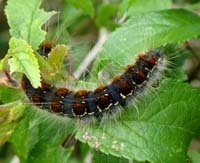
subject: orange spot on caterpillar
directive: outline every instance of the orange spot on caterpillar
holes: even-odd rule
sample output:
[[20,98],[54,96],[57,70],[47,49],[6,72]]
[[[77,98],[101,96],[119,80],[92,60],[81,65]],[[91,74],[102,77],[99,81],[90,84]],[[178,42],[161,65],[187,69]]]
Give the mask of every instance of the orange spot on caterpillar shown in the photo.
[[152,56],[147,59],[147,60],[151,67],[153,67],[156,63],[156,58],[155,58]]
[[115,76],[113,79],[112,84],[116,83],[121,80],[121,76]]
[[52,44],[48,42],[45,43],[41,46],[46,49],[51,49],[52,48]]
[[134,65],[132,64],[131,64],[127,65],[127,67],[125,69],[126,74],[127,73],[133,69],[134,67]]
[[84,97],[88,95],[88,91],[86,90],[80,90],[75,93],[74,97]]
[[33,94],[31,98],[32,100],[37,106],[41,106],[41,102],[44,101],[40,98],[42,97],[40,97],[36,94],[34,94],[34,96]]
[[139,71],[138,74],[139,78],[141,78],[143,80],[147,79],[146,78],[145,74],[141,71]]
[[40,47],[38,51],[40,55],[41,54],[43,56],[48,57],[48,54],[51,52],[52,48],[52,44],[47,42],[46,42],[44,43],[43,43]]
[[64,97],[68,95],[70,91],[66,88],[60,88],[56,90],[55,93],[57,96],[64,96]]
[[74,101],[72,104],[73,111],[72,109],[72,111],[75,115],[76,116],[81,116],[85,114],[86,112],[86,108],[87,106],[85,102],[84,103],[81,101]]
[[138,60],[144,59],[145,55],[146,54],[141,53],[143,54],[139,54],[138,56]]
[[62,106],[63,104],[59,101],[55,99],[53,101],[52,99],[51,106],[52,111],[57,113],[62,111]]
[[121,90],[122,94],[126,96],[130,93],[131,93],[132,89],[126,81],[123,81],[120,86],[121,88]]
[[100,109],[104,110],[105,109],[111,104],[111,100],[109,96],[110,95],[103,95],[99,97],[97,101],[97,105],[99,105]]
[[120,76],[117,76],[113,79],[112,84],[117,84],[119,86],[120,90],[121,91],[124,96],[125,94],[125,96],[129,94],[132,90],[131,86]]
[[97,93],[98,93],[106,89],[107,86],[105,85],[101,85],[97,87],[94,92]]
[[52,86],[48,83],[43,81],[42,80],[41,85],[42,90],[49,90],[51,87]]

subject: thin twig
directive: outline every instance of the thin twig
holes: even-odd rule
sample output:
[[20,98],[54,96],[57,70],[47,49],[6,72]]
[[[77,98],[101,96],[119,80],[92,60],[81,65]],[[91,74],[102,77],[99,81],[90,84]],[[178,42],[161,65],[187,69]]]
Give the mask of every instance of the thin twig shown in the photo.
[[97,43],[95,45],[87,55],[83,61],[74,73],[73,76],[77,79],[79,79],[84,73],[94,60],[98,55],[98,54],[101,49],[103,45],[103,44],[107,38],[108,36],[108,32],[105,28],[101,28],[99,33],[99,37]]

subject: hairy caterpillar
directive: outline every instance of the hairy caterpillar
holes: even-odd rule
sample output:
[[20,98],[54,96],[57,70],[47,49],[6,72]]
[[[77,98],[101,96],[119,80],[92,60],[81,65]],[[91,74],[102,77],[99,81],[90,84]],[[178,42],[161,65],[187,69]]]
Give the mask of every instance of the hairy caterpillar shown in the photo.
[[[158,51],[150,51],[146,53],[139,55],[134,65],[128,65],[125,69],[124,73],[120,76],[116,76],[109,85],[102,85],[98,87],[93,91],[84,90],[80,90],[75,92],[70,90],[66,88],[56,88],[48,83],[42,80],[42,86],[36,89],[32,87],[29,80],[24,76],[22,77],[21,85],[26,94],[30,100],[40,107],[44,108],[49,111],[61,114],[71,118],[77,118],[82,119],[86,117],[93,116],[97,118],[102,117],[104,113],[108,112],[112,113],[117,106],[123,106],[127,104],[129,98],[137,95],[150,82],[151,78],[158,78],[154,75],[159,71],[163,71],[160,65],[162,65],[165,59]],[[40,49],[39,53],[47,57],[51,47],[49,46],[42,51]]]

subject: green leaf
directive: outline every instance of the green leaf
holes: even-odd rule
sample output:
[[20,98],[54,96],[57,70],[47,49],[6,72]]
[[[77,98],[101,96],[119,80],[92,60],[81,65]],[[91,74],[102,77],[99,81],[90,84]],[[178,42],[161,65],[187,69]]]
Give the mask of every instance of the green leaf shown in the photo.
[[[54,83],[55,84],[56,82],[61,80],[64,79],[63,74],[67,75],[66,74],[66,72],[64,73],[61,71],[58,72],[58,67],[54,64],[51,65],[44,57],[37,53],[35,55],[38,61],[38,62],[42,76],[42,78],[45,82],[46,81],[50,83]],[[62,66],[61,64],[60,66]]]
[[[99,59],[102,60],[106,58],[110,60],[110,63],[114,63],[112,64],[115,65],[115,69],[120,71],[124,67],[128,64],[132,63],[135,56],[142,52],[145,52],[151,49],[151,50],[167,44],[178,42],[182,42],[198,36],[200,35],[200,17],[192,13],[185,10],[179,9],[172,9],[170,10],[165,10],[157,12],[146,13],[130,18],[127,23],[126,23],[121,27],[111,34],[105,43],[99,55]],[[95,65],[96,64],[99,64],[98,60],[94,63],[95,67],[99,67]],[[96,72],[97,70],[92,69]]]
[[68,2],[77,8],[82,10],[84,13],[89,15],[92,16],[94,15],[94,9],[93,4],[91,0],[83,0],[79,1],[75,0],[68,0]]
[[60,71],[63,64],[64,57],[67,53],[68,51],[68,47],[64,45],[58,45],[54,48],[53,48],[48,57],[48,61],[50,65],[54,68],[54,72],[59,71]]
[[[169,80],[165,79],[157,90],[153,90],[142,97],[135,105],[131,105],[124,109],[116,121],[105,121],[97,124],[79,128],[77,133],[76,138],[83,142],[87,143],[92,147],[101,151],[106,154],[111,154],[118,157],[124,157],[131,160],[135,159],[135,160],[144,162],[145,161],[160,163],[162,162],[185,163],[186,152],[194,132],[200,127],[200,108],[199,110],[200,100],[199,91],[192,89],[189,85],[173,80]],[[136,105],[138,107],[132,107]]]
[[38,61],[42,75],[43,79],[46,80],[51,83],[54,83],[59,80],[64,79],[65,75],[66,77],[67,72],[62,71],[63,61],[64,63],[64,57],[67,55],[68,51],[68,46],[64,45],[56,45],[51,51],[48,56],[48,60],[44,59],[44,57],[37,53],[35,55],[38,60]]
[[21,39],[11,38],[9,42],[9,49],[8,54],[12,54],[13,58],[12,57],[9,61],[10,69],[11,73],[16,72],[21,72],[25,73],[25,74],[31,82],[31,83],[36,89],[39,85],[40,87],[40,72],[38,63],[36,58],[31,47],[30,46],[27,42]]
[[118,14],[121,18],[126,12],[127,16],[132,16],[136,14],[147,12],[153,11],[157,11],[167,9],[169,9],[171,4],[171,0],[161,0],[163,1],[157,0],[128,0],[124,0],[121,5],[121,6]]
[[16,103],[12,103],[5,105],[0,105],[0,145],[1,145],[6,142],[13,132],[16,127],[18,126],[20,118],[21,118],[25,109],[25,106],[18,102],[14,102]]
[[45,78],[45,76],[49,76],[52,72],[53,74],[53,67],[51,67],[51,66],[48,62],[44,57],[37,53],[35,53],[35,57],[37,58],[41,73],[42,73],[42,77]]
[[42,111],[35,107],[31,107],[30,104],[25,114],[18,127],[13,134],[9,140],[12,144],[17,154],[22,161],[30,163],[30,162],[37,162],[46,163],[47,159],[49,163],[60,162],[66,162],[70,154],[72,149],[65,149],[61,146],[67,135],[73,132],[74,129],[73,126],[74,125],[72,121],[66,117],[63,119],[52,114],[42,110]]
[[45,38],[46,32],[41,30],[41,26],[56,12],[44,12],[44,10],[39,8],[41,3],[41,0],[30,0],[26,1],[22,0],[8,0],[7,5],[5,10],[8,21],[10,28],[11,37],[22,38],[32,45],[33,49],[37,49],[39,45],[43,42]]

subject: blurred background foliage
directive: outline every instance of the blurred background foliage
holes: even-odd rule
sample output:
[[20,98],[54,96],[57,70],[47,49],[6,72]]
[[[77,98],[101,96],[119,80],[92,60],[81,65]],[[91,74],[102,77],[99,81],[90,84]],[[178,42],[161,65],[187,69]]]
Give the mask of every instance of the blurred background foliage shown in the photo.
[[[127,11],[130,6],[132,1],[124,0],[125,1],[117,0],[103,0],[83,1],[84,5],[81,6],[76,0],[44,0],[42,6],[46,11],[54,10],[59,12],[49,20],[43,27],[48,33],[46,41],[55,44],[62,43],[70,45],[70,54],[73,54],[73,63],[74,69],[77,67],[87,53],[93,46],[96,42],[98,38],[98,33],[100,28],[105,27],[107,30],[112,31],[123,21],[123,14]],[[6,0],[1,0],[0,3],[0,59],[7,53],[8,47],[8,42],[10,37],[9,33],[9,29],[4,10],[6,4]],[[172,7],[184,7],[198,10],[200,7],[199,0],[174,0]]]
[[[117,14],[121,7],[123,1],[117,0],[93,0],[91,4],[89,3],[83,7],[76,3],[76,0],[44,0],[42,6],[46,10],[55,10],[59,12],[45,25],[44,24],[44,29],[48,31],[47,41],[49,41],[54,44],[61,43],[69,44],[71,47],[71,52],[74,56],[75,59],[77,56],[81,57],[82,55],[87,54],[87,52],[93,46],[97,39],[99,28],[104,27],[108,29],[109,31],[113,31],[119,24],[120,18]],[[0,58],[3,58],[7,51],[8,47],[8,41],[10,37],[8,24],[5,16],[4,9],[6,4],[6,0],[2,0],[0,3]],[[193,4],[198,2],[200,0],[174,0],[174,6],[179,7],[183,7],[189,4]]]

